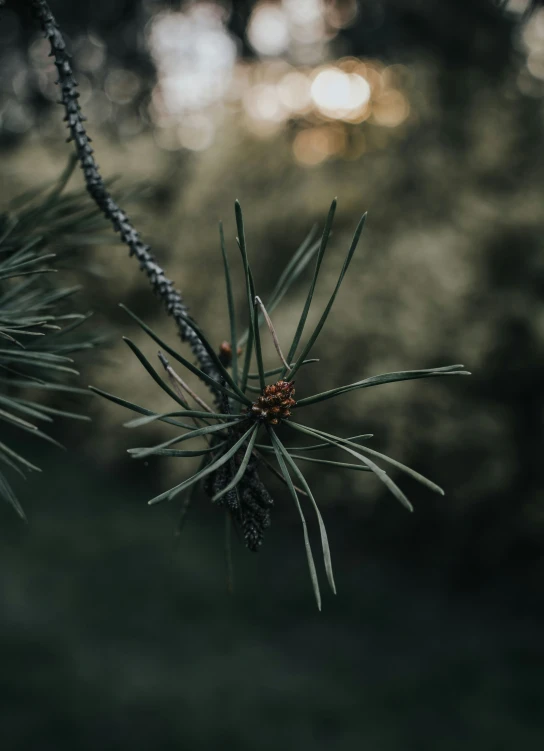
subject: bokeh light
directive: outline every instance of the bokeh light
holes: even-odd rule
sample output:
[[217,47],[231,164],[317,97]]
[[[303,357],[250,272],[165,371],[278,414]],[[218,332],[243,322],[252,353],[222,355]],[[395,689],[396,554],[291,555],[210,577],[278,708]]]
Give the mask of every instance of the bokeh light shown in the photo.
[[402,123],[408,116],[409,112],[409,106],[405,97],[400,91],[394,90],[389,90],[385,92],[374,102],[372,110],[372,120],[379,125],[392,128],[396,127]]
[[[256,55],[245,59],[240,41],[229,28],[233,7],[225,0],[191,0],[168,10],[152,2],[143,4],[149,19],[138,43],[154,63],[156,78],[148,89],[145,76],[121,62],[113,63],[106,42],[95,32],[81,33],[69,41],[76,60],[81,104],[85,106],[94,125],[103,125],[126,140],[150,128],[156,143],[166,150],[203,151],[211,146],[224,127],[233,126],[256,138],[273,138],[283,131],[289,136],[295,161],[310,167],[332,157],[353,159],[355,143],[369,146],[388,137],[376,133],[400,127],[410,116],[406,77],[393,75],[382,61],[337,55],[338,34],[356,21],[361,6],[354,0],[260,0],[252,8],[246,25],[246,40]],[[48,41],[37,35],[28,44],[28,64],[12,60],[14,71],[0,109],[2,128],[17,135],[32,128],[34,113],[28,103],[34,89],[52,103],[58,100],[57,73],[49,53]],[[544,77],[544,65],[541,61],[539,14],[526,31],[526,42],[530,47],[527,76]],[[48,125],[45,117],[39,126],[43,136]]]
[[320,112],[331,117],[340,119],[366,106],[370,98],[371,91],[368,82],[360,75],[353,73],[349,74],[337,68],[331,67],[319,72],[312,83],[311,90],[312,99]]
[[522,37],[527,53],[527,68],[533,77],[544,81],[544,9],[541,9],[532,15],[526,24],[522,33]]
[[225,95],[230,83],[237,53],[235,41],[226,30],[221,7],[213,3],[199,3],[189,8],[187,12],[163,12],[156,15],[150,24],[149,45],[156,66],[159,79],[153,100],[154,106],[163,114],[179,116],[188,111],[196,111],[220,101]]
[[254,50],[261,55],[278,56],[287,50],[290,40],[290,35],[287,15],[280,6],[270,3],[261,3],[253,10],[249,23],[247,33],[248,39]]
[[[362,127],[367,120],[376,128],[393,129],[407,120],[410,110],[408,100],[395,76],[379,61],[346,56],[323,65],[323,58],[330,57],[329,45],[340,29],[350,25],[357,17],[358,4],[350,1],[325,3],[320,0],[264,0],[255,5],[248,21],[247,40],[258,57],[248,61],[239,58],[235,40],[227,29],[228,16],[223,6],[212,2],[194,3],[182,11],[157,13],[149,25],[148,44],[157,69],[158,79],[151,98],[150,115],[155,126],[173,132],[156,136],[157,143],[167,149],[185,148],[196,151],[208,149],[225,118],[236,118],[239,125],[258,138],[271,138],[290,123],[297,123],[292,142],[293,156],[301,165],[314,166],[330,158],[353,158],[353,144],[367,143],[367,138],[348,138],[347,128]],[[191,122],[202,122],[202,130],[186,124],[188,113],[199,117]],[[130,88],[128,81],[119,80],[118,88]]]
[[292,113],[298,113],[307,112],[310,107],[312,102],[311,91],[311,84],[309,76],[299,71],[292,71],[283,76],[277,85],[278,96],[282,104]]

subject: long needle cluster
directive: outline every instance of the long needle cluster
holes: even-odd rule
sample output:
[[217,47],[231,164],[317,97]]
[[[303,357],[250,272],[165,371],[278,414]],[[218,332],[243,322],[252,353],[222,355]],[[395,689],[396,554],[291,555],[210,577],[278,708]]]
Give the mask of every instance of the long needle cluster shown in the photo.
[[[63,36],[45,0],[27,0],[49,41],[57,70],[66,120],[89,194],[140,264],[151,285],[176,323],[182,340],[190,346],[196,365],[163,342],[146,324],[130,314],[160,346],[162,358],[167,354],[205,383],[215,397],[212,409],[198,400],[195,410],[186,399],[194,399],[170,365],[161,360],[170,382],[165,382],[133,342],[125,341],[151,376],[178,406],[177,410],[161,414],[96,389],[98,393],[142,415],[126,425],[136,427],[158,420],[171,424],[183,432],[156,446],[130,450],[136,459],[157,455],[202,458],[198,472],[151,500],[152,504],[184,495],[183,508],[185,512],[197,487],[202,485],[215,503],[225,506],[228,518],[241,526],[247,546],[255,551],[262,542],[263,532],[270,522],[271,499],[257,472],[258,466],[268,467],[284,481],[300,515],[309,567],[317,603],[321,608],[321,595],[300,497],[309,499],[318,519],[326,574],[331,588],[336,591],[326,531],[317,505],[298,462],[305,460],[342,469],[374,472],[402,504],[412,511],[411,504],[392,478],[373,459],[385,461],[441,494],[443,490],[410,468],[359,443],[369,435],[342,438],[301,424],[297,419],[302,408],[356,390],[385,383],[418,378],[466,374],[461,365],[384,374],[368,378],[294,401],[293,381],[300,368],[316,361],[308,358],[329,315],[360,238],[366,215],[360,219],[336,284],[316,327],[303,343],[304,330],[331,229],[337,200],[331,206],[320,242],[314,243],[312,232],[285,268],[266,306],[256,292],[247,253],[243,219],[239,202],[235,204],[238,239],[245,282],[248,329],[238,337],[230,272],[222,231],[220,227],[230,326],[230,342],[217,351],[190,316],[179,292],[175,289],[126,215],[108,192],[96,164],[79,105],[77,86]],[[292,284],[315,258],[314,270],[304,307],[288,352],[285,357],[270,316]],[[268,370],[264,369],[260,329],[265,322],[272,337],[282,366]],[[282,424],[319,442],[296,448],[285,447],[276,430]],[[348,453],[357,463],[308,458],[305,453],[328,447]],[[206,443],[198,449],[172,448],[195,438]],[[268,443],[257,443],[258,435],[264,431]],[[254,361],[257,372],[251,370]]]
[[[373,436],[365,434],[345,438],[303,424],[299,418],[305,407],[360,389],[403,380],[467,374],[462,365],[390,373],[374,376],[295,400],[294,379],[300,369],[318,361],[309,356],[326,322],[359,242],[366,216],[358,224],[331,295],[313,331],[305,338],[306,323],[330,234],[336,206],[333,200],[320,241],[314,242],[312,232],[287,265],[266,306],[256,294],[247,252],[243,217],[239,202],[235,204],[239,247],[245,284],[247,330],[239,337],[230,270],[222,230],[220,234],[226,281],[230,331],[229,364],[225,365],[225,345],[217,352],[202,331],[197,332],[221,378],[216,384],[228,408],[219,412],[200,402],[200,410],[188,405],[185,394],[165,382],[133,342],[125,341],[160,387],[179,405],[177,410],[166,413],[157,413],[96,389],[98,393],[142,415],[125,424],[133,429],[159,420],[179,428],[175,436],[155,446],[129,449],[134,458],[146,458],[154,455],[201,458],[201,465],[194,474],[149,501],[151,505],[184,495],[183,508],[185,512],[196,489],[203,485],[214,502],[225,507],[230,517],[242,527],[248,548],[256,550],[262,541],[262,531],[268,526],[271,501],[264,503],[257,497],[248,498],[246,481],[252,466],[260,464],[270,468],[282,479],[300,515],[309,569],[317,604],[321,608],[321,595],[302,502],[309,502],[317,517],[325,570],[331,589],[336,592],[327,533],[316,501],[300,466],[301,461],[341,470],[373,472],[408,510],[413,510],[410,502],[395,481],[377,462],[384,462],[409,475],[434,491],[443,494],[442,488],[412,469],[362,443]],[[279,340],[270,315],[294,281],[313,261],[314,269],[303,309],[286,357],[280,356],[281,365],[271,369],[265,369],[261,344],[261,328],[268,329],[280,354]],[[168,355],[205,383],[209,383],[210,375],[169,346],[142,321],[128,311],[132,317]],[[312,439],[312,443],[300,446],[287,446],[277,431],[281,425]],[[315,458],[306,454],[330,447],[348,454],[351,462]],[[205,440],[205,445],[195,449],[180,448],[181,444],[194,439]],[[260,526],[247,525],[247,508],[252,521],[260,520]]]

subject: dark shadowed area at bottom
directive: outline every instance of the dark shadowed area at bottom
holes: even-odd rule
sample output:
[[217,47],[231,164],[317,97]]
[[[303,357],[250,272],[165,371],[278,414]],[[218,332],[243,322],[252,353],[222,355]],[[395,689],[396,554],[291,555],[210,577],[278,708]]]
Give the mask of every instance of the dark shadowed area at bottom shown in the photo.
[[173,509],[148,509],[145,476],[139,471],[131,480],[97,472],[89,461],[72,454],[57,473],[52,463],[63,457],[47,452],[48,481],[29,480],[31,525],[25,527],[2,506],[3,543],[0,547],[0,578],[4,611],[0,627],[2,732],[3,749],[256,749],[397,749],[432,750],[537,748],[543,733],[542,708],[543,690],[542,627],[523,591],[523,575],[510,572],[510,580],[470,592],[451,589],[442,575],[434,576],[432,557],[421,571],[402,560],[384,562],[364,552],[364,519],[353,523],[342,509],[325,509],[336,568],[339,596],[325,596],[322,614],[315,609],[300,533],[294,514],[279,510],[261,553],[254,555],[235,544],[236,594],[226,594],[221,513],[201,502],[186,526],[177,552],[171,540]]

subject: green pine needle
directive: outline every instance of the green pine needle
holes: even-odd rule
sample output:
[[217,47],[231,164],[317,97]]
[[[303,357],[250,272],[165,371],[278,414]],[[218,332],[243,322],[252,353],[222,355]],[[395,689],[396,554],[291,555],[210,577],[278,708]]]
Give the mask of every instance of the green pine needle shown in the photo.
[[419,370],[394,372],[371,377],[362,380],[351,384],[326,391],[297,401],[297,407],[303,407],[332,398],[341,394],[368,387],[389,383],[414,379],[431,377],[463,375],[470,375],[470,371],[460,370],[464,365],[452,365],[438,368]]
[[277,447],[305,490],[313,505],[318,521],[320,531],[325,569],[330,586],[334,594],[336,594],[336,588],[334,580],[330,550],[326,530],[319,509],[307,482],[303,474],[292,457],[276,435],[273,430],[270,430],[274,446]]
[[226,287],[227,301],[229,316],[230,335],[232,371],[232,377],[235,385],[238,387],[239,379],[238,369],[237,336],[237,331],[233,291],[230,273],[230,269],[227,254],[222,223],[220,221],[219,225],[220,239],[220,243],[223,261]]
[[212,347],[193,322],[187,319],[187,324],[197,332],[202,343],[225,379],[232,388],[232,390],[223,386],[220,382],[209,376],[200,369],[178,353],[161,339],[156,333],[124,305],[120,303],[120,307],[128,313],[149,336],[156,342],[170,355],[209,386],[216,390],[222,391],[228,397],[247,405],[251,403],[244,394],[242,390],[236,385],[224,367],[220,362]]
[[284,455],[278,444],[278,440],[274,432],[270,429],[269,433],[280,469],[298,510],[303,529],[304,542],[307,558],[310,575],[318,609],[321,612],[321,596],[317,574],[307,528],[306,522],[298,496],[285,462]]
[[168,448],[175,444],[198,437],[212,434],[241,423],[244,419],[237,419],[230,422],[211,425],[192,430],[184,435],[175,437],[154,447],[133,449],[129,450],[135,458],[146,458],[156,453],[161,449]]
[[178,494],[191,485],[203,479],[207,476],[215,472],[222,466],[228,462],[246,441],[254,429],[252,425],[244,434],[229,450],[222,454],[219,458],[208,465],[200,471],[180,484],[148,501],[149,506],[164,500],[172,500]]
[[[336,285],[323,314],[313,332],[305,347],[304,347],[295,364],[289,371],[286,377],[287,380],[292,380],[317,339],[326,321],[336,297],[346,272],[349,266],[354,253],[358,244],[359,239],[362,232],[367,215],[365,213],[362,217],[355,232],[352,242],[345,260]],[[294,355],[296,347],[287,358],[289,363]]]
[[287,358],[287,362],[291,363],[293,359],[302,335],[311,304],[323,258],[331,231],[337,204],[336,197],[332,202],[323,233],[316,261],[315,269],[306,300]]
[[252,429],[254,431],[250,434],[250,438],[245,453],[241,462],[239,468],[231,482],[212,498],[212,502],[215,502],[238,485],[244,476],[251,457],[258,431],[258,425],[254,425]]
[[380,468],[376,464],[366,457],[340,442],[337,438],[327,437],[321,432],[316,431],[292,422],[288,422],[291,427],[314,437],[322,438],[333,446],[336,446],[362,461],[386,486],[407,510],[413,512],[413,507],[405,495],[392,479]]

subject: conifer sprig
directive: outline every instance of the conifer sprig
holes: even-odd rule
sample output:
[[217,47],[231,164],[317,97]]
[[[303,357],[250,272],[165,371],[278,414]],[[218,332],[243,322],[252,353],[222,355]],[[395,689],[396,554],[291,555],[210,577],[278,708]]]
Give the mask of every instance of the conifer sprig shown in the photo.
[[[301,517],[310,572],[317,604],[321,608],[321,595],[300,496],[308,498],[318,518],[326,573],[331,587],[335,591],[330,553],[326,533],[317,504],[298,464],[300,456],[284,444],[277,432],[277,426],[285,424],[355,458],[359,464],[334,462],[338,470],[358,466],[377,475],[398,499],[411,510],[411,504],[397,485],[373,459],[388,462],[438,492],[440,488],[400,463],[354,442],[301,424],[298,416],[302,408],[356,390],[389,382],[417,378],[467,374],[460,365],[414,371],[401,371],[368,378],[295,401],[294,379],[301,367],[313,361],[309,356],[328,318],[356,249],[364,225],[366,214],[359,222],[334,289],[316,326],[301,346],[308,316],[331,231],[337,200],[332,203],[321,240],[314,244],[312,233],[293,257],[279,279],[271,298],[263,303],[256,290],[249,260],[242,212],[239,203],[234,204],[245,284],[247,329],[238,340],[230,273],[222,230],[220,242],[224,261],[231,341],[217,350],[190,317],[184,301],[155,259],[126,214],[112,198],[98,169],[79,105],[77,87],[63,36],[45,0],[27,0],[49,41],[57,70],[66,120],[89,194],[140,264],[153,289],[175,321],[182,341],[188,342],[197,365],[166,345],[144,322],[136,321],[172,358],[199,378],[215,395],[215,412],[190,409],[181,393],[164,381],[136,345],[126,339],[128,345],[154,380],[182,409],[166,413],[157,413],[117,397],[96,390],[111,400],[145,416],[144,423],[154,419],[172,424],[186,432],[156,446],[132,450],[132,455],[139,458],[175,451],[177,456],[202,456],[201,466],[194,475],[156,497],[150,503],[173,498],[188,491],[182,505],[184,517],[195,488],[202,484],[212,501],[225,507],[228,516],[241,526],[247,546],[254,551],[261,545],[264,529],[269,525],[272,500],[256,471],[259,464],[270,465],[266,456],[275,456],[279,468],[271,468],[283,478]],[[270,315],[286,293],[290,285],[315,257],[315,266],[306,301],[291,344],[287,351],[281,348]],[[279,381],[267,382],[271,374],[277,375],[276,368],[265,369],[261,345],[261,327],[265,321],[280,357]],[[170,447],[192,439],[205,440],[202,449],[179,450]],[[271,444],[264,451],[258,441],[259,433],[266,433]],[[314,450],[316,443],[295,451]],[[296,409],[297,422],[289,420]],[[178,421],[178,417],[189,418],[189,423]]]
[[49,42],[57,71],[61,97],[60,103],[64,106],[66,123],[70,133],[68,140],[74,142],[77,158],[83,173],[87,191],[101,212],[111,223],[115,232],[119,233],[121,241],[128,247],[130,256],[136,257],[153,290],[162,301],[167,312],[175,321],[182,341],[187,342],[198,362],[201,371],[214,380],[219,380],[217,372],[199,336],[189,322],[188,309],[181,295],[152,254],[150,246],[145,243],[124,210],[117,204],[108,190],[94,157],[94,150],[84,124],[85,118],[80,109],[78,85],[73,73],[70,54],[67,49],[65,40],[46,0],[27,0],[35,17],[39,22]]
[[[87,395],[88,391],[73,385],[73,376],[79,375],[71,354],[95,347],[103,337],[89,332],[82,327],[91,314],[74,313],[72,299],[79,286],[63,286],[55,266],[59,254],[50,250],[59,248],[61,258],[67,245],[85,245],[91,240],[101,220],[96,209],[89,210],[83,193],[63,193],[76,162],[72,159],[58,181],[27,192],[13,200],[6,211],[0,215],[0,423],[56,445],[61,446],[45,432],[56,417],[89,420],[86,415],[58,408],[42,402],[48,391]],[[24,511],[3,468],[24,476],[26,472],[41,471],[10,445],[7,437],[0,440],[0,495],[12,505],[21,517],[25,518]]]
[[[184,300],[158,264],[127,215],[115,201],[110,193],[94,159],[92,145],[84,124],[85,118],[80,109],[77,85],[64,38],[46,0],[25,0],[48,40],[58,73],[58,84],[60,88],[60,101],[65,111],[65,120],[70,133],[69,141],[74,140],[76,157],[82,170],[87,191],[129,250],[129,255],[137,258],[152,287],[175,322],[182,341],[187,342],[198,364],[198,373],[214,396],[215,405],[220,412],[240,412],[240,402],[229,399],[229,390],[238,391],[238,374],[235,368],[232,377],[237,387],[232,386],[217,363],[225,353],[215,356],[188,312]],[[242,524],[247,544],[254,549],[259,545],[265,528],[269,523],[269,510],[273,501],[259,476],[257,460],[251,457],[241,485],[225,494],[224,501],[234,514],[243,516]],[[213,486],[219,476],[230,482],[236,472],[232,460],[205,485],[212,497],[217,491]],[[286,291],[282,284],[275,294],[277,302]],[[305,247],[300,256],[300,263],[304,263],[304,257],[312,251]],[[231,444],[236,438],[230,430],[229,437]],[[246,366],[242,379],[248,374]],[[252,347],[252,337],[247,348]]]
[[[183,409],[165,413],[156,413],[145,410],[145,415],[127,423],[127,427],[136,428],[154,421],[170,421],[174,418],[192,418],[197,428],[184,421],[181,433],[157,445],[129,450],[133,458],[148,458],[153,455],[203,458],[197,473],[150,500],[153,504],[185,494],[182,504],[184,518],[195,488],[202,484],[206,487],[213,503],[226,507],[229,517],[242,527],[248,547],[255,550],[262,542],[262,531],[269,522],[268,509],[260,509],[266,520],[256,537],[255,527],[244,527],[248,506],[241,502],[239,492],[243,489],[252,461],[266,462],[274,456],[277,463],[276,471],[282,477],[300,515],[311,579],[317,604],[321,608],[321,594],[303,506],[308,501],[316,515],[319,526],[325,571],[332,591],[336,592],[327,533],[316,501],[300,466],[300,462],[311,462],[325,468],[374,473],[409,511],[414,508],[396,482],[379,464],[384,462],[407,474],[435,492],[444,494],[439,486],[400,462],[368,447],[365,442],[373,435],[365,434],[345,438],[299,423],[299,417],[307,406],[362,389],[391,382],[432,377],[469,374],[459,365],[389,373],[370,377],[297,400],[292,376],[305,364],[318,362],[309,357],[330,313],[358,244],[364,224],[365,216],[359,222],[333,291],[317,324],[304,340],[304,331],[328,243],[336,204],[335,200],[331,207],[317,254],[297,251],[280,278],[276,289],[287,290],[295,274],[299,276],[315,257],[315,266],[308,293],[286,360],[270,315],[256,292],[250,265],[242,211],[237,201],[235,207],[242,270],[245,283],[245,315],[249,323],[247,335],[240,340],[245,347],[241,372],[229,374],[227,365],[219,364],[222,381],[221,390],[228,408],[220,412],[199,411],[181,403]],[[165,343],[142,321],[127,311],[148,335],[179,363],[206,383],[207,375]],[[226,279],[230,335],[237,330],[232,279],[223,233],[220,227],[221,247]],[[260,338],[268,333],[272,337],[281,366],[265,370]],[[315,440],[311,444],[289,446],[277,431],[284,425]],[[136,355],[160,387],[179,403],[179,399],[156,373],[141,351],[129,343]],[[350,463],[305,455],[307,453],[328,448],[350,454]],[[170,448],[193,439],[206,440],[201,448],[188,451]],[[216,357],[210,340],[198,329],[203,345],[210,354]],[[114,397],[114,401],[142,414],[142,408]],[[228,503],[224,500],[234,492],[237,501]],[[304,382],[303,376],[299,375],[297,390]],[[258,370],[250,371],[254,362]],[[248,505],[254,515],[256,509]]]

